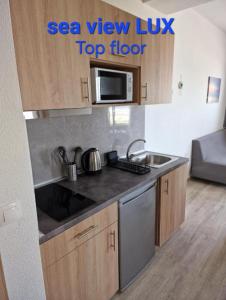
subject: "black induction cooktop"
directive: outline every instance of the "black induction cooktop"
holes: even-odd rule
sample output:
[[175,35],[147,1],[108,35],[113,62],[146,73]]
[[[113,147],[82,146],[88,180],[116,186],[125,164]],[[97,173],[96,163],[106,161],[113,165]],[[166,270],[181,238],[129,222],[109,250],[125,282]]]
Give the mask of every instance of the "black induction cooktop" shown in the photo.
[[72,216],[86,208],[96,203],[92,200],[61,186],[55,183],[49,185],[36,189],[35,188],[36,204],[39,209],[44,212],[50,217],[58,221],[62,221]]

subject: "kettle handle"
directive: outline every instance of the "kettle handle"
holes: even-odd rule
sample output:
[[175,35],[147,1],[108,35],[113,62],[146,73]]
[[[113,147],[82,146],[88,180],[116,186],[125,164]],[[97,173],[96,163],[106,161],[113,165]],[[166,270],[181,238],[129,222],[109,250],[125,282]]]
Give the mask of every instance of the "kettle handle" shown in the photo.
[[81,160],[82,168],[85,170],[83,171],[89,172],[89,170],[86,166],[86,165],[85,161],[88,154],[94,150],[97,150],[95,148],[91,148],[89,149],[82,154]]

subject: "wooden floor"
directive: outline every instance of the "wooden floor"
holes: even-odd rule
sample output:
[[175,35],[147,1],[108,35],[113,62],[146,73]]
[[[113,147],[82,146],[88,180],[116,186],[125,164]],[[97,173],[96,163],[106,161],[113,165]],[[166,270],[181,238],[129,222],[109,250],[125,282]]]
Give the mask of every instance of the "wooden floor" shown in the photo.
[[186,221],[179,231],[163,247],[158,250],[149,267],[139,278],[139,279],[122,294],[114,296],[114,300],[126,300],[124,299],[142,300],[226,300],[226,187],[194,180],[188,182],[187,196]]

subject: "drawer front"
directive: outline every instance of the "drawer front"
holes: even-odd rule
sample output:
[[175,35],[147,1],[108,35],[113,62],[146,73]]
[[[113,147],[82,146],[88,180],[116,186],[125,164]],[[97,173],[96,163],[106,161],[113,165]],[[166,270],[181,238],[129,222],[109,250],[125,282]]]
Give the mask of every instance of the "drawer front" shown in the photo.
[[95,214],[72,227],[61,234],[58,235],[52,239],[41,245],[41,253],[43,266],[47,266],[52,264],[71,251],[104,229],[118,220],[118,207],[117,203],[115,203]]

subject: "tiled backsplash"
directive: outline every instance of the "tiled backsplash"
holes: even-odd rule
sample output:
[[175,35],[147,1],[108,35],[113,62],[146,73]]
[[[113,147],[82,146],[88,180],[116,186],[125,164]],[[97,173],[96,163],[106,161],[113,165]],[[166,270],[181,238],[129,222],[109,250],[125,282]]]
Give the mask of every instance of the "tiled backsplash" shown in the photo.
[[[97,147],[102,154],[112,150],[117,150],[120,155],[125,155],[129,143],[133,140],[139,138],[144,138],[145,114],[144,106],[116,106],[118,107],[100,108],[93,109],[92,115],[86,115],[33,120],[27,121],[27,127],[31,158],[33,172],[34,184],[42,183],[63,176],[62,167],[58,157],[54,151],[58,146],[65,146],[68,151],[77,146],[81,146],[84,151],[91,147]],[[143,149],[144,145],[139,143],[132,149],[137,150]]]

